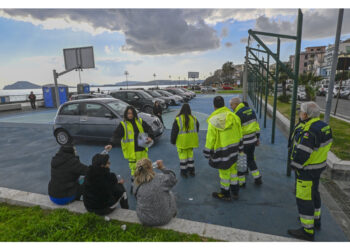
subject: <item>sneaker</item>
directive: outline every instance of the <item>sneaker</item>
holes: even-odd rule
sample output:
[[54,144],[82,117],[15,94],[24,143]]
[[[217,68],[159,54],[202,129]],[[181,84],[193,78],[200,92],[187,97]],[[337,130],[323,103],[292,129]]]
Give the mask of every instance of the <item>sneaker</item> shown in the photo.
[[258,178],[254,180],[256,181],[254,181],[256,185],[261,185],[262,183],[262,177],[261,176]]
[[314,241],[314,234],[310,234],[305,232],[303,227],[301,227],[301,228],[293,230],[294,229],[290,229],[286,232],[292,236],[298,239],[310,241]]
[[229,196],[226,194],[219,192],[220,193],[216,192],[213,192],[212,195],[214,198],[226,201],[231,201],[231,196]]
[[319,219],[315,219],[314,221],[314,225],[315,229],[316,229],[320,230],[321,228],[321,220]]

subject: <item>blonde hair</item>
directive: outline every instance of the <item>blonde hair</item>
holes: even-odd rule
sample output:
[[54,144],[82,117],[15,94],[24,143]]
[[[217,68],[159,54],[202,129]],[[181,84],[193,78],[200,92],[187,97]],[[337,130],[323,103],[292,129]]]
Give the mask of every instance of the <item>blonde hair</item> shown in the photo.
[[153,170],[152,163],[149,159],[145,158],[143,158],[137,162],[136,165],[136,169],[134,175],[134,181],[136,185],[139,185],[146,182],[149,182],[154,178],[155,174]]

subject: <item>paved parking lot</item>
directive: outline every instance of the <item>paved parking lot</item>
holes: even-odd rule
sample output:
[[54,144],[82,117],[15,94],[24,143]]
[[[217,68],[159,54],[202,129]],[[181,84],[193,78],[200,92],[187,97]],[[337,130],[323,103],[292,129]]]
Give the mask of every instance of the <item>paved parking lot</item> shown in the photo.
[[[248,178],[247,188],[240,190],[240,199],[229,203],[212,199],[211,192],[219,190],[219,180],[218,171],[210,167],[202,154],[205,142],[206,130],[205,119],[213,111],[212,102],[213,96],[208,95],[202,96],[200,95],[190,102],[192,109],[199,118],[202,129],[199,133],[200,146],[194,153],[197,177],[184,179],[179,176],[179,163],[175,146],[170,144],[170,128],[174,117],[179,107],[171,108],[171,112],[165,115],[167,129],[159,141],[150,150],[149,156],[151,160],[163,159],[167,168],[174,170],[178,177],[178,182],[174,189],[177,200],[178,210],[178,217],[193,220],[276,235],[287,236],[286,229],[300,227],[297,218],[297,210],[293,193],[294,185],[294,178],[285,176],[287,151],[286,147],[287,141],[280,131],[276,130],[276,141],[274,145],[270,144],[271,120],[268,120],[267,129],[262,128],[261,145],[256,151],[257,162],[263,176],[263,185],[259,187],[254,186],[252,177]],[[48,123],[55,111],[40,112],[12,115],[8,117],[0,117],[0,142],[2,150],[0,152],[0,186],[38,193],[47,194],[47,187],[50,177],[50,164],[51,158],[59,148],[52,134],[52,125]],[[322,231],[317,231],[316,240],[321,241],[347,241],[346,237],[339,226],[331,216],[327,207],[323,204]],[[128,163],[123,159],[121,149],[115,147],[111,152],[111,170],[122,175],[126,180],[126,186],[129,191],[130,185]],[[82,163],[89,164],[93,155],[102,151],[105,144],[84,143],[76,145]],[[130,208],[135,210],[135,198],[129,195]],[[225,95],[226,104],[233,95]],[[33,124],[33,117],[41,121]]]

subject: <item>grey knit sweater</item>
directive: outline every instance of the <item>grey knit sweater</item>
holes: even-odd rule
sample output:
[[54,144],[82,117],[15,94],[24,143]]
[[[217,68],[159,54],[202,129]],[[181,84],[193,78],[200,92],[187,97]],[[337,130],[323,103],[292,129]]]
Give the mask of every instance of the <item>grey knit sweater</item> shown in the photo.
[[135,193],[137,189],[136,199],[137,197],[137,204],[136,209],[137,215],[142,224],[149,226],[158,226],[167,224],[176,214],[177,212],[176,204],[174,194],[170,190],[176,183],[177,181],[175,173],[170,170],[163,169],[160,173],[156,173],[154,177],[150,182],[142,184],[138,187],[133,188]]

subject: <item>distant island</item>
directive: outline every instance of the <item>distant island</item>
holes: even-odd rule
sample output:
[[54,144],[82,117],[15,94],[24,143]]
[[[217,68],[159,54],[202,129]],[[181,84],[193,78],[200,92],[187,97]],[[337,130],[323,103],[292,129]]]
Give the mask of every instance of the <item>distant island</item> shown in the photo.
[[40,89],[43,87],[27,81],[19,81],[12,84],[8,85],[6,85],[3,89],[3,90],[7,90],[22,89]]

